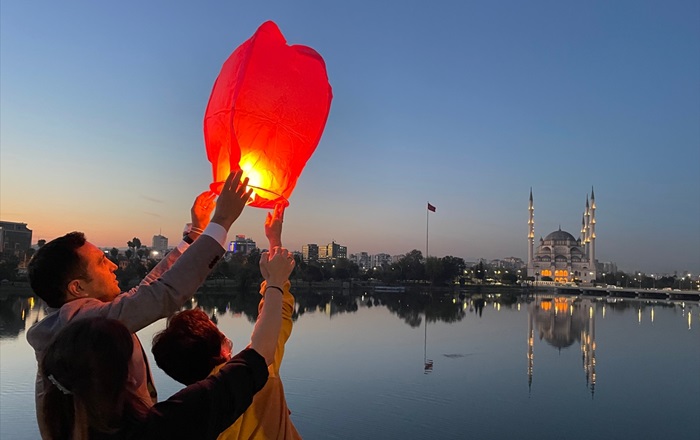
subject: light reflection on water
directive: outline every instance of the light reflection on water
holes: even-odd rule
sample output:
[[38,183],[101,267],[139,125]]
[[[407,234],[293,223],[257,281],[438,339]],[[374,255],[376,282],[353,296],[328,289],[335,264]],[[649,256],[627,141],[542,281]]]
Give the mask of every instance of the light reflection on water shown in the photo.
[[[698,302],[647,301],[547,295],[524,297],[509,294],[461,292],[445,294],[352,292],[297,292],[294,330],[289,340],[281,373],[295,425],[306,439],[398,438],[402,439],[451,438],[697,438],[700,403],[700,340],[692,319],[700,317]],[[33,405],[34,356],[25,339],[25,329],[44,316],[43,306],[29,298],[11,297],[0,302],[1,371],[0,438],[36,439]],[[247,345],[257,311],[257,293],[198,296],[188,307],[200,306],[216,319],[220,328],[231,338],[237,351]],[[154,373],[161,400],[181,387],[155,368]],[[165,323],[161,320],[138,333],[145,347]]]

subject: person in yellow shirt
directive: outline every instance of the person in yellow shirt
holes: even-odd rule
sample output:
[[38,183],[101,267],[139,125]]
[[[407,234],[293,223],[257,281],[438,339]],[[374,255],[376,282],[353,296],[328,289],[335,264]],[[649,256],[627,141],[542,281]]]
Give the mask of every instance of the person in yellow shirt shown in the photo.
[[[216,326],[202,309],[181,311],[170,319],[165,330],[155,335],[152,349],[157,365],[168,375],[179,382],[188,385],[217,372],[231,357],[232,343]],[[268,366],[269,377],[267,383],[254,397],[251,406],[228,428],[219,435],[218,440],[293,440],[302,439],[291,420],[279,372],[284,353],[286,342],[291,334],[293,323],[294,298],[290,291],[290,283],[288,279],[282,286],[269,286],[264,280],[259,291],[263,296],[259,305],[259,312],[262,308],[265,300],[264,293],[267,289],[277,289],[283,292],[282,324],[278,339],[273,363]],[[284,208],[279,204],[274,210],[272,215],[268,214],[265,224],[265,233],[269,241],[270,249],[281,246],[281,234]]]

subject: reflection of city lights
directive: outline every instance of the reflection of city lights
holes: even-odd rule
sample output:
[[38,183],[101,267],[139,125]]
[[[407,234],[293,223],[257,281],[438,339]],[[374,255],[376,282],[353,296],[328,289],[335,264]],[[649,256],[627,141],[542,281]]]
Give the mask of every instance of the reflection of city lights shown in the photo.
[[453,304],[456,304],[456,298],[453,298],[452,300]]
[[592,305],[590,308],[589,306],[589,318],[592,318],[594,313]]
[[35,301],[33,297],[30,297],[28,300],[30,310],[31,309],[33,309],[35,305]]
[[692,319],[691,320],[692,314],[693,313],[688,313],[688,327],[689,331],[691,329],[691,325]]
[[650,318],[652,323],[654,322],[654,309],[652,306],[650,314]]
[[497,303],[497,307],[496,307],[499,312],[501,307],[500,303]]
[[638,309],[638,322],[641,323],[642,317],[642,313],[641,309],[642,308]]
[[517,310],[520,311],[521,310],[521,306],[519,302],[517,305]]
[[606,310],[605,304],[604,306],[603,304],[602,311],[602,317],[605,318]]
[[464,304],[463,302],[463,310],[466,310],[468,305],[467,305],[466,301]]

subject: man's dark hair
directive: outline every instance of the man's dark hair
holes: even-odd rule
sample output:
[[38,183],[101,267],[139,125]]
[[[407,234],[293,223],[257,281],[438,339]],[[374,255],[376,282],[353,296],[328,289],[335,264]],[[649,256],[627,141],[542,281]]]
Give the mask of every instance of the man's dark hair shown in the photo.
[[32,290],[51,307],[57,308],[62,306],[65,302],[65,296],[68,284],[72,280],[79,278],[86,278],[87,263],[78,255],[77,250],[87,242],[82,232],[72,232],[46,243],[34,254],[28,265],[28,276]]
[[222,344],[225,340],[225,336],[218,329],[205,312],[200,309],[184,310],[170,318],[166,329],[156,334],[153,340],[152,352],[157,365],[172,378],[185,385],[189,385],[207,377],[214,367],[226,361],[221,352]]

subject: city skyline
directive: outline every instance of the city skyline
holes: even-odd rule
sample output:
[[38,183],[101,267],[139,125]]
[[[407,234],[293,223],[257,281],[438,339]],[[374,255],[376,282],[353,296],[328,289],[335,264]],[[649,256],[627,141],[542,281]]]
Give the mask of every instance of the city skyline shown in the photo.
[[[467,257],[456,255],[450,255],[450,256],[463,258],[467,264],[476,264],[482,261],[489,264],[495,261],[504,261],[508,264],[513,264],[510,260],[515,258],[521,262],[523,271],[527,265],[527,259],[514,255],[500,256],[492,258],[486,258],[482,256],[477,256]],[[266,246],[259,244],[266,241],[241,234],[236,234],[229,232],[227,242],[227,252],[237,252],[233,249],[235,243],[239,240],[251,242],[259,249],[266,249]],[[641,271],[642,274],[654,276],[658,277],[667,275],[672,276],[684,277],[690,274],[696,278],[700,276],[698,272],[693,273],[685,268],[677,268],[669,272],[657,271]],[[347,252],[347,259],[354,261],[353,257],[359,257],[359,254],[367,253],[370,258],[380,255],[388,255],[392,259],[403,256],[416,248],[397,253],[390,253],[381,251],[375,252],[368,252],[365,250],[359,250],[351,252]],[[303,244],[301,248],[297,249],[289,248],[290,251],[301,254],[304,247],[313,244],[321,246],[329,246],[333,243],[340,246],[347,247],[344,243],[339,243],[331,242],[324,244],[308,242]],[[119,251],[124,251],[130,248],[128,246],[118,245],[97,246],[106,251],[116,247]],[[131,237],[140,239],[143,246],[151,250],[156,250],[153,246],[147,244],[150,242],[139,237]],[[628,273],[636,273],[642,270],[633,268],[627,269],[621,268],[620,271]],[[599,261],[600,264],[611,265],[616,268],[619,264],[614,261]],[[174,249],[179,241],[179,236],[167,247],[170,250]],[[171,238],[156,234],[152,238],[158,237],[159,240],[165,239],[167,242]],[[445,255],[429,255],[432,257],[443,258],[449,255]],[[32,247],[37,248],[37,240],[33,240]],[[418,249],[423,255],[425,257],[424,250]],[[607,270],[602,269],[601,274]]]
[[[438,208],[430,217],[430,255],[475,258],[527,257],[528,190],[534,190],[536,240],[560,228],[578,237],[582,207],[593,186],[598,209],[596,259],[616,262],[621,270],[653,273],[700,272],[700,51],[699,4],[694,1],[631,1],[572,4],[446,1],[437,6],[423,2],[330,4],[316,0],[297,5],[279,1],[241,5],[221,1],[200,5],[183,2],[174,7],[125,1],[119,4],[3,1],[0,7],[0,219],[27,223],[34,232],[34,242],[81,229],[98,247],[122,247],[135,236],[147,241],[158,231],[173,240],[180,235],[195,196],[207,188],[213,176],[204,151],[202,119],[213,83],[226,57],[265,21],[274,19],[290,44],[308,45],[324,56],[334,97],[325,131],[297,184],[285,216],[284,245],[298,251],[307,243],[342,243],[359,252],[399,254],[415,249],[425,252],[427,202]],[[246,208],[228,236],[243,234],[262,242],[266,210]]]

